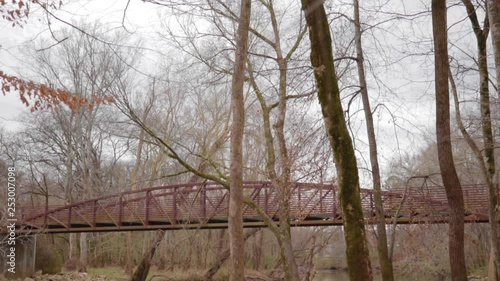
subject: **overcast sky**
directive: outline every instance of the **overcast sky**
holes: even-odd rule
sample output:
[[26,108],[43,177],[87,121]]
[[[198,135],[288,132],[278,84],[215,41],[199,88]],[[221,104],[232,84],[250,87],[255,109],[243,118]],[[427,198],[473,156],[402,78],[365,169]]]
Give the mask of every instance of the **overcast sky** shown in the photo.
[[[377,135],[381,153],[382,163],[390,161],[401,149],[413,152],[425,144],[422,139],[432,133],[434,129],[434,118],[433,85],[429,82],[433,77],[433,65],[432,60],[426,59],[404,60],[398,71],[378,73],[379,78],[389,84],[395,85],[394,98],[383,91],[372,93],[386,100],[392,99],[390,103],[386,103],[396,114],[398,126],[394,126],[394,121],[390,115],[381,108],[375,118],[378,128]],[[69,22],[91,22],[97,20],[106,25],[106,30],[123,29],[122,20],[127,31],[132,33],[143,41],[147,46],[154,45],[155,32],[161,28],[157,12],[163,7],[136,0],[108,0],[104,1],[86,0],[80,0],[67,3],[54,13],[63,20]],[[43,13],[35,10],[30,16],[28,22],[23,28],[13,27],[7,21],[0,21],[0,68],[10,74],[25,74],[24,68],[29,67],[22,63],[23,59],[17,50],[21,46],[28,40],[41,36],[49,36],[46,20]],[[7,96],[0,95],[0,126],[13,130],[19,126],[16,122],[16,116],[27,109],[23,107],[17,95],[13,93]],[[468,22],[463,20],[463,13],[458,9],[449,11],[449,22],[459,22],[452,31],[460,36],[460,32],[470,32]],[[425,10],[425,1],[414,1],[392,0],[394,4],[400,6],[401,11],[409,14]],[[429,39],[432,35],[430,18],[422,19],[416,30],[411,30],[417,34],[422,34]],[[393,41],[398,36],[405,36],[404,24],[390,25],[386,28],[387,36],[394,36]],[[431,41],[427,42],[422,41],[422,52],[431,52]],[[53,29],[64,27],[64,23],[51,19]],[[368,37],[364,42],[368,53],[372,47],[377,52],[376,46],[372,46]],[[472,36],[461,40],[475,40]],[[361,137],[363,137],[362,126],[359,126]],[[358,114],[360,120],[364,119],[363,114]]]
[[[77,0],[70,3],[65,3],[59,10],[53,11],[55,15],[61,19],[68,22],[90,22],[97,20],[106,25],[106,29],[122,28],[122,21],[127,30],[143,40],[148,40],[160,26],[157,15],[158,6],[137,0],[108,0],[104,1],[86,0]],[[18,48],[22,47],[25,42],[41,36],[50,36],[45,17],[40,8],[35,8],[30,15],[28,22],[23,28],[17,26],[12,28],[12,24],[4,20],[0,20],[0,69],[10,74],[27,74],[23,69],[27,67],[23,62],[22,55],[18,53]],[[29,112],[21,103],[17,94],[12,93],[6,96],[0,95],[0,126],[10,130],[15,130],[19,125],[16,121],[16,117],[22,112]],[[61,27],[66,27],[66,25],[54,19],[50,19],[54,31]]]

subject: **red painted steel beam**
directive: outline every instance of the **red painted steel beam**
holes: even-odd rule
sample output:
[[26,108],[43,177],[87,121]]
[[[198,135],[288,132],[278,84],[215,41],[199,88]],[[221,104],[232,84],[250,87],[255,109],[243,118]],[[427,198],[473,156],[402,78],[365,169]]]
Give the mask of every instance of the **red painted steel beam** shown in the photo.
[[[106,212],[116,228],[121,230],[130,229],[130,226],[122,226],[124,219],[138,219],[145,218],[144,223],[148,228],[150,219],[158,219],[158,214],[151,214],[151,198],[162,198],[167,207],[172,202],[171,210],[173,217],[170,223],[175,225],[176,221],[189,220],[205,221],[210,218],[217,217],[227,212],[227,204],[222,204],[227,196],[227,190],[215,182],[202,183],[174,185],[148,188],[142,190],[122,192],[116,195],[109,195],[83,201],[60,207],[45,206],[45,211],[41,212],[39,207],[27,208],[19,211],[25,224],[44,229],[51,227],[63,227],[67,232],[74,231],[73,225],[79,225],[81,218],[91,224],[91,229],[103,229],[98,223],[105,224],[100,215],[100,211]],[[297,206],[292,214],[295,217],[310,215],[314,216],[330,214],[334,218],[340,215],[337,211],[338,201],[336,197],[336,189],[330,184],[293,183],[292,197],[297,199]],[[408,197],[401,210],[401,214],[412,215],[414,211],[421,212],[429,215],[440,216],[439,212],[433,215],[433,209],[439,210],[447,206],[443,193],[442,187],[427,187],[417,191],[409,189]],[[270,182],[259,182],[245,182],[244,189],[251,190],[251,198],[257,201],[259,205],[263,203],[263,208],[270,217],[274,216],[277,209],[275,205],[276,196],[271,191],[272,186]],[[487,206],[487,197],[484,185],[463,186],[467,196],[466,207],[470,208],[472,215],[481,217],[482,205]],[[364,202],[365,213],[373,212],[373,205],[372,190],[361,189],[362,197],[366,198]],[[390,198],[403,199],[403,192],[386,191],[382,193],[386,199]],[[73,219],[73,208],[81,209],[84,217]],[[385,209],[392,210],[402,202],[390,202],[390,206],[384,206]],[[85,215],[89,208],[92,213],[92,220]],[[68,221],[66,226],[62,223],[58,225],[58,221]],[[118,212],[118,222],[116,222],[116,212]],[[323,195],[323,189],[329,190]],[[154,199],[159,205],[161,201]],[[143,205],[144,209],[136,209]],[[261,192],[264,188],[263,199]],[[323,209],[325,204],[329,208]],[[218,202],[215,206],[212,202]],[[474,221],[474,219],[465,218],[469,220]],[[119,198],[118,203],[115,197]],[[486,204],[481,204],[484,200]],[[128,208],[124,208],[126,203]]]

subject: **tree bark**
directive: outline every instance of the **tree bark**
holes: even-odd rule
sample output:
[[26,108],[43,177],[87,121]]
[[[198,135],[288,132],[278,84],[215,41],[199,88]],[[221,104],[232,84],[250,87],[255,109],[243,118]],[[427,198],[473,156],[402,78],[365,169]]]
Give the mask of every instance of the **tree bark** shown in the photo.
[[[292,163],[289,157],[284,129],[288,99],[287,92],[287,83],[288,63],[304,37],[306,29],[301,29],[296,39],[292,44],[288,52],[284,52],[281,45],[280,24],[280,20],[274,8],[274,1],[267,1],[266,3],[262,2],[263,6],[268,10],[270,17],[270,25],[273,31],[269,37],[266,34],[260,33],[255,29],[250,28],[250,32],[260,39],[274,50],[276,54],[276,61],[279,71],[278,96],[279,100],[274,106],[267,106],[265,98],[258,85],[253,73],[252,64],[250,59],[248,59],[248,78],[256,94],[262,108],[263,124],[263,128],[265,139],[267,161],[266,166],[266,170],[278,194],[280,210],[278,215],[280,220],[279,225],[271,221],[265,221],[270,225],[270,229],[277,239],[280,246],[280,256],[283,262],[283,267],[285,274],[285,279],[290,280],[298,280],[299,276],[298,268],[293,250],[290,233],[289,212],[291,167]],[[221,3],[222,1],[217,1],[226,9],[226,13],[212,7],[215,12],[221,16],[234,20],[234,18],[228,15],[233,14],[227,5]],[[278,113],[271,129],[271,121],[270,114],[275,105],[278,109]],[[256,204],[252,206],[259,208]],[[274,129],[275,135],[272,134]]]
[[448,80],[448,73],[449,65],[448,61],[447,32],[447,19],[446,0],[432,0],[432,7],[433,34],[434,42],[435,68],[436,114],[436,129],[439,164],[443,183],[446,192],[449,208],[449,254],[451,269],[452,281],[467,281],[467,276],[464,249],[464,205],[462,191],[454,163],[452,151],[450,131],[450,108]]
[[[277,25],[273,20],[273,24],[276,36],[276,50],[280,72],[278,114],[274,127],[276,134],[278,153],[276,153],[275,144],[275,139],[272,133],[270,112],[272,108],[267,105],[263,94],[260,90],[255,80],[253,73],[252,64],[248,62],[249,75],[249,79],[260,103],[263,116],[263,126],[266,145],[267,159],[266,170],[273,185],[276,188],[279,200],[279,225],[269,225],[271,231],[275,236],[280,247],[280,257],[282,262],[286,280],[291,281],[299,281],[299,274],[291,240],[290,223],[290,191],[292,187],[290,182],[291,174],[291,162],[288,154],[284,130],[284,126],[286,115],[286,105],[287,99],[286,95],[287,67],[287,62],[281,53],[279,41],[279,34],[277,30]],[[276,164],[278,158],[279,165]],[[278,169],[282,173],[277,173]]]
[[499,280],[498,275],[498,273],[495,260],[495,250],[498,251],[492,246],[490,250],[490,253],[488,267],[488,280],[492,280],[497,281]]
[[253,265],[253,270],[259,271],[262,261],[263,251],[263,242],[264,232],[262,231],[260,231],[257,236],[255,240],[254,246]]
[[87,270],[86,266],[87,266],[88,255],[87,242],[87,233],[80,233],[80,267],[79,271],[82,272],[86,272]]
[[[490,209],[489,211],[491,228],[497,233],[494,237],[492,234],[492,246],[494,250],[492,252],[491,259],[495,259],[491,263],[495,269],[490,269],[491,274],[489,276],[490,279],[495,280],[493,278],[496,274],[496,281],[500,281],[500,194],[497,187],[495,191],[490,188],[489,193]],[[496,72],[497,88],[497,94],[500,98],[500,91],[498,90],[500,86],[500,2],[497,0],[487,0],[488,10],[488,14],[491,31]],[[497,180],[496,185],[500,184]]]
[[156,234],[156,238],[154,242],[151,244],[149,248],[145,253],[141,261],[131,278],[131,281],[145,281],[149,272],[149,271],[151,264],[151,260],[153,259],[156,249],[163,239],[165,235],[165,231],[161,230],[159,230]]
[[132,276],[134,264],[133,266],[133,249],[132,234],[130,231],[125,233],[126,237],[126,252],[127,254],[125,266],[125,271],[128,276]]
[[[487,2],[488,12],[488,17],[491,31],[494,56],[496,73],[497,73],[496,78],[497,83],[496,84],[498,90],[500,85],[500,74],[499,76],[500,70],[500,1],[496,0],[488,0]],[[496,90],[499,97],[500,97],[500,91]]]
[[377,248],[382,276],[383,281],[393,281],[394,279],[392,259],[389,256],[387,238],[384,209],[383,208],[381,183],[376,137],[374,127],[373,116],[371,110],[364,65],[364,57],[362,43],[361,23],[359,9],[359,0],[353,0],[354,4],[354,14],[355,36],[355,40],[357,56],[357,64],[360,87],[360,91],[362,99],[367,131],[369,146],[369,150],[374,193],[375,213],[377,220]]
[[[177,257],[177,250],[176,252],[177,246],[176,248],[175,246],[170,248],[170,261],[169,270],[172,271],[174,270],[177,264],[176,255]],[[175,236],[175,231],[171,231],[170,234],[170,241],[169,245],[174,245],[175,241],[176,241]]]
[[[229,258],[230,254],[230,249],[227,249],[227,250],[219,252],[215,263],[205,274],[203,278],[203,280],[208,281],[212,280],[213,277],[218,271],[227,259]],[[244,241],[248,240],[248,239],[261,230],[262,229],[256,228],[255,228],[246,232],[243,238]]]
[[244,268],[245,264],[243,230],[243,166],[242,147],[244,128],[244,96],[243,92],[248,44],[248,36],[251,7],[251,0],[241,0],[240,16],[237,33],[234,72],[232,79],[232,97],[231,101],[232,115],[232,123],[230,143],[230,156],[231,160],[230,169],[229,225],[230,254],[231,258],[230,269],[230,281],[240,281],[244,280]]
[[[279,96],[278,113],[274,128],[276,132],[276,137],[279,154],[278,153],[279,166],[281,170],[281,174],[277,177],[271,179],[277,188],[280,199],[280,204],[279,219],[280,223],[279,227],[281,239],[281,253],[285,275],[285,280],[292,281],[300,281],[299,274],[293,249],[290,225],[290,192],[292,188],[290,181],[291,179],[291,162],[288,151],[284,129],[287,107],[287,82],[288,60],[282,55],[280,35],[277,19],[274,12],[273,1],[269,1],[268,7],[271,14],[271,24],[273,28],[275,39],[275,48],[279,70],[279,87],[278,92]],[[272,173],[276,176],[278,173]]]
[[[498,193],[495,182],[495,155],[494,150],[495,142],[492,128],[489,85],[489,77],[487,58],[487,40],[490,28],[490,24],[487,13],[483,29],[481,29],[475,8],[470,0],[462,0],[465,6],[476,38],[478,50],[478,65],[480,77],[480,101],[481,123],[484,147],[484,163],[481,167],[486,169],[485,179],[489,192],[489,211],[491,239],[491,252],[490,261],[489,280],[500,280],[499,272],[500,260],[500,248],[499,225],[495,217],[497,216],[495,209],[498,204]],[[498,9],[498,3],[495,3],[496,7],[492,9]],[[492,43],[496,46],[495,37]],[[494,10],[493,16],[499,16],[495,12]],[[498,25],[495,31],[491,32],[498,32]]]
[[76,234],[74,233],[69,233],[68,237],[69,243],[69,259],[73,258],[75,255],[76,248],[75,246],[75,242]]
[[357,164],[352,142],[344,117],[334,63],[331,37],[328,20],[322,0],[302,0],[302,8],[305,13],[308,26],[311,45],[311,63],[314,70],[318,94],[326,129],[334,155],[340,191],[340,197],[344,221],[344,235],[346,243],[346,254],[350,281],[368,281],[373,279],[366,238],[363,214],[361,203],[359,182]]
[[[145,139],[145,132],[141,127],[140,130],[134,166],[131,175],[131,180],[132,184],[131,186],[131,190],[134,191],[138,189],[138,185],[139,173],[141,169],[141,165],[142,153],[144,145]],[[125,235],[126,235],[126,249],[127,253],[125,269],[126,273],[130,276],[132,276],[134,266],[133,257],[133,246],[132,239],[133,241],[132,232],[128,231]],[[153,97],[150,101],[146,106],[143,113],[142,119],[145,123],[153,106],[155,90],[155,82],[153,79],[153,87],[152,91]]]

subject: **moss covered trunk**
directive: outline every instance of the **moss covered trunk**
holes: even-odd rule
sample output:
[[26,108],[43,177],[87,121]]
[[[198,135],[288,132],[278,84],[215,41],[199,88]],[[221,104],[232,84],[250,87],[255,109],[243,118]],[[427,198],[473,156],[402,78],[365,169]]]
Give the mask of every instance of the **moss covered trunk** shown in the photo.
[[331,36],[327,17],[322,0],[302,0],[302,7],[305,13],[308,26],[311,45],[311,61],[316,81],[319,99],[326,128],[334,155],[340,191],[340,198],[344,221],[344,235],[346,243],[346,254],[350,281],[368,281],[373,279],[366,238],[361,201],[357,164],[352,142],[345,120],[340,95],[334,64]]

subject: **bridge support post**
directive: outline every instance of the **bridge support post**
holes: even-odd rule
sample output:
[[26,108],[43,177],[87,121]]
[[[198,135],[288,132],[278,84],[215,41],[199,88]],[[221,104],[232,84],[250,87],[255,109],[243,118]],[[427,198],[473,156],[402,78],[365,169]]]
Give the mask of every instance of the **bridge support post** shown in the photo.
[[34,275],[35,269],[36,245],[36,236],[34,235],[30,236],[16,237],[15,241],[15,245],[8,245],[8,238],[2,235],[1,240],[2,244],[2,248],[0,260],[1,261],[0,270],[7,279],[15,279],[28,277]]

